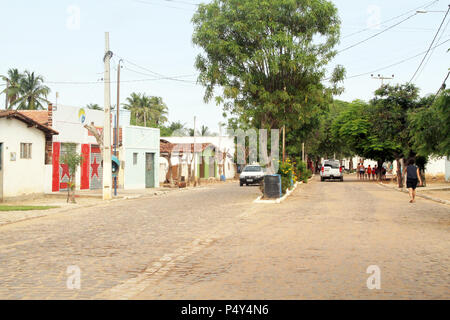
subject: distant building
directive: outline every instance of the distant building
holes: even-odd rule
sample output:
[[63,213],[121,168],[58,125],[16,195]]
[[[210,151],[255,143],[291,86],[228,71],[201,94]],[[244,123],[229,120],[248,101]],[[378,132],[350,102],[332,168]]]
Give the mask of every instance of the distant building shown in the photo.
[[[197,178],[204,179],[214,178],[219,179],[222,174],[227,179],[231,179],[235,177],[236,173],[236,168],[234,161],[235,146],[233,137],[222,137],[212,136],[214,137],[201,136],[195,137],[195,148],[194,145],[194,137],[188,136],[186,137],[161,137],[160,152],[161,156],[160,163],[160,182],[168,181],[171,175],[174,180],[178,179],[179,172],[181,171],[181,175],[188,179],[188,165],[191,164],[192,176],[194,173],[194,161],[193,154],[195,154],[195,161],[197,165],[196,172]],[[169,173],[169,161],[168,157],[170,151],[170,160],[173,172]],[[181,162],[181,169],[179,167]]]
[[35,120],[24,113],[12,110],[5,111],[0,111],[0,201],[7,200],[13,198],[44,194],[45,190],[45,163],[51,160],[51,149],[52,137],[59,133],[50,127]]

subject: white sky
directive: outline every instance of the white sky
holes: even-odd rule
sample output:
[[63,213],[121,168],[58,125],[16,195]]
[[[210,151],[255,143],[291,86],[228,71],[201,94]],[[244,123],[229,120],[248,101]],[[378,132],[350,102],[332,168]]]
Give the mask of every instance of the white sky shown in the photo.
[[[192,45],[191,38],[193,29],[190,20],[195,9],[196,0],[86,0],[58,1],[0,0],[0,27],[2,31],[0,57],[0,74],[5,74],[9,68],[27,69],[43,75],[47,82],[95,82],[90,84],[66,84],[46,83],[52,90],[49,99],[55,101],[55,93],[59,92],[58,103],[80,107],[90,103],[103,104],[103,84],[97,81],[103,76],[104,32],[109,30],[111,50],[116,54],[112,61],[115,68],[120,56],[152,71],[169,76],[191,75],[182,79],[195,81],[194,59],[200,50]],[[442,12],[432,12],[425,14],[418,14],[395,28],[354,48],[341,53],[330,67],[338,63],[346,67],[348,76],[368,72],[397,62],[427,50],[444,15]],[[140,92],[163,97],[169,108],[169,121],[183,121],[189,127],[193,127],[193,116],[197,116],[199,126],[204,124],[217,133],[219,121],[223,121],[221,108],[212,103],[206,105],[203,101],[203,87],[189,83],[167,80],[126,82],[155,77],[134,72],[149,73],[125,61],[121,74],[121,103],[132,92]],[[433,0],[371,0],[334,0],[342,20],[342,39],[339,49],[344,48],[358,42],[409,16],[407,15],[350,37],[346,37],[354,32],[400,15],[429,3]],[[450,42],[436,49],[415,83],[420,87],[423,95],[436,92],[443,80],[449,67],[449,53],[445,53],[450,46]],[[339,98],[350,101],[358,98],[369,100],[381,81],[371,79],[370,75],[345,80],[345,93]],[[387,76],[396,75],[390,83],[403,83],[410,80],[422,57],[422,56],[377,73]],[[446,11],[448,2],[441,0],[433,4],[428,10]],[[450,28],[446,28],[440,41],[450,40]],[[113,83],[111,90],[112,103],[116,102],[116,89]],[[4,94],[0,98],[0,108],[4,107]],[[114,67],[111,74],[116,77]],[[76,17],[79,10],[79,22]]]

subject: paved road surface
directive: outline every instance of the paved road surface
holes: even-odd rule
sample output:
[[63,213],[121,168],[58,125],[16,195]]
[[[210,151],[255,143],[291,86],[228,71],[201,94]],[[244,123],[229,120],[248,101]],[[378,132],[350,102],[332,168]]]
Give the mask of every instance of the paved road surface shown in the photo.
[[[374,183],[347,180],[343,183],[314,181],[307,185],[301,185],[286,202],[276,205],[252,204],[258,193],[257,187],[240,187],[234,184],[212,186],[192,191],[175,192],[158,198],[125,201],[99,207],[82,209],[0,227],[0,298],[48,298],[229,299],[400,298],[450,298],[449,254],[450,250],[450,207],[420,199],[414,204],[409,204],[407,195],[384,188]],[[67,290],[67,266],[76,265],[81,269],[81,290]],[[370,275],[365,272],[369,265],[377,265],[381,271],[381,290],[369,290],[365,282]]]

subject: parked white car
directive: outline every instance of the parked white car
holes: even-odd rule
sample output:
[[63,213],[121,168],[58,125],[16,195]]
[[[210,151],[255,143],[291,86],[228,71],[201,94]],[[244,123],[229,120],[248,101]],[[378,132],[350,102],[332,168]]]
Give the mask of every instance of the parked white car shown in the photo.
[[240,186],[252,184],[260,184],[264,178],[265,172],[264,174],[263,168],[259,165],[247,165],[244,169],[240,175]]
[[340,165],[340,162],[337,160],[325,160],[322,166],[320,173],[321,181],[325,181],[327,179],[339,179],[342,183],[343,181],[343,169]]

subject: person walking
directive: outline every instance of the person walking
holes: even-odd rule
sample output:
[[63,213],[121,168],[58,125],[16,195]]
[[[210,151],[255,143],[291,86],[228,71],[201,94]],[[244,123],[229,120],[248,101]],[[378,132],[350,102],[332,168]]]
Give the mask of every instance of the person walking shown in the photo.
[[363,163],[360,163],[359,171],[360,173],[360,180],[364,180],[365,176],[365,168]]
[[419,168],[415,165],[415,163],[414,159],[410,159],[408,162],[408,166],[404,168],[404,173],[403,171],[404,176],[406,173],[407,180],[406,184],[409,192],[410,199],[409,203],[415,203],[416,189],[419,180],[420,184],[420,187],[423,184],[420,174]]

